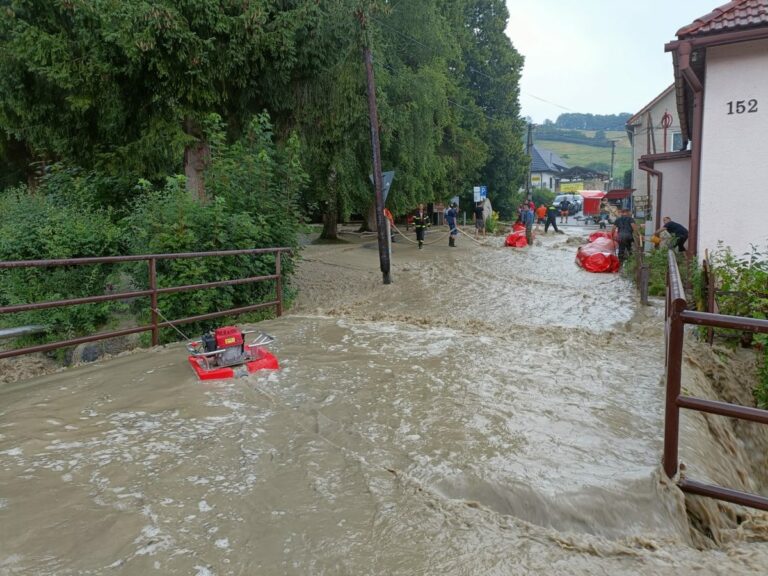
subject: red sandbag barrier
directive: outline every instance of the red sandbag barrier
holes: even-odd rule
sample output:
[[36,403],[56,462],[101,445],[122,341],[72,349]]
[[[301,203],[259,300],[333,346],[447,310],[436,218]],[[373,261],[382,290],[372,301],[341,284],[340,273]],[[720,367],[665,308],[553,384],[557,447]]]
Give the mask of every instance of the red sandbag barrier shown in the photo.
[[525,226],[521,223],[515,223],[512,227],[513,232],[506,237],[505,244],[507,246],[520,248],[529,246],[525,234]]
[[618,272],[620,267],[620,263],[615,253],[616,244],[610,237],[600,236],[591,241],[587,244],[579,248],[576,255],[576,261],[581,267],[590,272],[597,273],[612,272]]
[[601,238],[605,238],[612,239],[612,235],[610,232],[604,231],[596,231],[591,234],[588,239],[588,242],[594,242],[596,239]]
[[507,246],[520,248],[528,246],[527,240],[526,238],[525,231],[524,229],[521,231],[513,232],[506,237],[505,244]]

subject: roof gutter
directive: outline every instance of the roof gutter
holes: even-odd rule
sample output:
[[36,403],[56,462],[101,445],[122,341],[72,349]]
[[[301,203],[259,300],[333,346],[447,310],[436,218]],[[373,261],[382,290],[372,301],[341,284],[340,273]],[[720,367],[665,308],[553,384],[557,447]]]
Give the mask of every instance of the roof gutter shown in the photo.
[[[658,228],[658,226],[661,221],[661,209],[663,189],[663,173],[653,168],[653,163],[646,160],[641,159],[638,164],[639,169],[645,171],[651,175],[655,176],[657,179],[656,207],[655,222],[654,226]],[[649,193],[650,195],[650,188]]]
[[768,38],[768,30],[764,26],[754,28],[723,33],[707,36],[706,35],[680,40],[669,42],[665,45],[665,52],[678,51],[682,45],[686,44],[695,49],[748,41],[757,40]]
[[678,57],[678,68],[681,75],[693,93],[691,160],[691,171],[689,205],[689,248],[692,254],[696,257],[698,246],[698,231],[701,163],[702,149],[703,105],[704,92],[702,83],[691,67],[691,54],[694,48],[690,42],[679,42],[675,47]]

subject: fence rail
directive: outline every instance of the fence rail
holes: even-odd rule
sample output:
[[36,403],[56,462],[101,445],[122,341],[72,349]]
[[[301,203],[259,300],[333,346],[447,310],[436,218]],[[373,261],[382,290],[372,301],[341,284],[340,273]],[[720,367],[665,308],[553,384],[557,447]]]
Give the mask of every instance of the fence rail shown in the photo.
[[[669,250],[668,255],[666,305],[665,309],[666,387],[665,426],[663,466],[670,479],[676,477],[679,469],[678,453],[680,408],[768,424],[768,410],[761,409],[681,395],[681,381],[684,338],[684,324],[725,328],[768,334],[768,320],[748,318],[687,310],[687,302],[674,251]],[[683,491],[768,511],[768,498],[758,495],[684,478],[676,483]]]
[[[11,350],[0,351],[0,359],[37,352],[43,352],[79,344],[150,331],[152,335],[152,345],[159,344],[159,330],[165,327],[231,315],[236,315],[274,306],[278,317],[283,313],[281,254],[291,252],[290,247],[275,248],[141,255],[77,258],[49,260],[0,261],[0,269],[43,268],[147,261],[149,284],[147,289],[77,298],[10,305],[0,307],[0,315],[77,305],[149,297],[151,324],[142,326],[106,332]],[[275,272],[271,274],[196,284],[158,288],[157,275],[157,261],[165,260],[235,256],[259,256],[272,254],[275,258]],[[263,282],[274,281],[275,299],[246,306],[172,320],[159,321],[158,308],[158,295]]]

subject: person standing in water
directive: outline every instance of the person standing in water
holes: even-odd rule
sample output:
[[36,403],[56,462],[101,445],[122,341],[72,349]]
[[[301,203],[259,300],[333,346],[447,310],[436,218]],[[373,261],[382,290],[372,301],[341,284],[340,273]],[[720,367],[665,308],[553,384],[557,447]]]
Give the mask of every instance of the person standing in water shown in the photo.
[[547,207],[543,202],[536,210],[536,215],[537,219],[536,224],[536,231],[540,230],[539,229],[539,225],[545,224],[547,216]]
[[446,213],[445,217],[448,225],[450,229],[449,238],[449,247],[454,247],[456,246],[455,242],[458,235],[457,221],[458,217],[458,205],[454,202],[450,204],[450,209]]
[[477,239],[480,234],[485,238],[486,234],[483,202],[481,201],[476,203],[474,208],[475,230],[475,238]]
[[413,216],[413,222],[419,249],[422,249],[425,238],[426,229],[430,226],[431,222],[423,203],[419,203],[418,207]]
[[560,233],[560,232],[557,226],[556,220],[559,212],[557,207],[553,204],[548,207],[544,231],[545,235],[547,233],[550,225],[551,225],[556,233]]
[[[632,217],[630,210],[625,208],[621,212],[621,216],[615,220],[613,227],[612,234],[618,241],[618,259],[623,263],[632,253],[632,249],[635,237],[639,235],[639,230],[635,221]],[[640,239],[642,244],[642,237]]]
[[526,238],[528,246],[532,246],[532,232],[534,221],[534,211],[528,205],[524,205],[520,213],[520,218],[522,223],[525,227]]

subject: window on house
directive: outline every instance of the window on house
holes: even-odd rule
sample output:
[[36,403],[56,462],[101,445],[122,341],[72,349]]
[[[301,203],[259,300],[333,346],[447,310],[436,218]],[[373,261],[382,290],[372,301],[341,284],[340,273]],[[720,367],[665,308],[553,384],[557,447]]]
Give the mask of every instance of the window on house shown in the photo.
[[679,151],[683,149],[682,136],[681,132],[672,132],[672,144],[671,151]]

